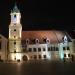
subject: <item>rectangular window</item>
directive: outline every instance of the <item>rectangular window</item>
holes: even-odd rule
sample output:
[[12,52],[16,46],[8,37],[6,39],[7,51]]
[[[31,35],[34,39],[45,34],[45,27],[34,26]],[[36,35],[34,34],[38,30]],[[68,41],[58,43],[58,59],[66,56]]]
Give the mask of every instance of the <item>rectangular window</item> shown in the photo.
[[41,48],[38,48],[38,52],[42,51],[41,50]]
[[51,52],[53,48],[51,46]]
[[16,42],[14,42],[14,45],[16,45]]
[[31,52],[32,51],[32,47],[31,49],[30,47],[28,51]]
[[37,57],[38,56],[34,55],[34,59],[37,59]]
[[63,49],[64,50],[66,50],[64,46]]
[[68,57],[70,57],[70,54],[68,54]]
[[33,48],[33,51],[36,52],[36,48]]
[[50,51],[50,47],[48,47],[48,51]]
[[37,56],[40,58],[38,59],[41,59],[41,55]]
[[64,54],[64,57],[66,57],[66,54]]
[[13,30],[16,31],[16,29]]
[[67,46],[67,50],[70,50],[69,46],[68,48]]
[[46,60],[46,55],[44,55],[43,56]]
[[58,49],[60,48],[56,47],[56,51],[60,50]]
[[45,51],[45,48],[43,48],[43,51]]

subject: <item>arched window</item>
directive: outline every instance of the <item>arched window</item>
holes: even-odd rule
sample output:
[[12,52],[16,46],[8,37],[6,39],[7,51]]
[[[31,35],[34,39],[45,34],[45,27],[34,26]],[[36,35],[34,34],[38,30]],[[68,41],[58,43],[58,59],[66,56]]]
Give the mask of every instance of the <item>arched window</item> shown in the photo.
[[38,44],[39,42],[39,40],[37,39],[35,39],[35,43]]
[[46,43],[50,43],[50,41],[47,37],[46,42]]
[[48,38],[45,38],[43,39],[44,43],[48,43],[46,44],[50,43],[50,40]]
[[64,36],[64,39],[63,39],[66,44],[68,41],[67,36]]

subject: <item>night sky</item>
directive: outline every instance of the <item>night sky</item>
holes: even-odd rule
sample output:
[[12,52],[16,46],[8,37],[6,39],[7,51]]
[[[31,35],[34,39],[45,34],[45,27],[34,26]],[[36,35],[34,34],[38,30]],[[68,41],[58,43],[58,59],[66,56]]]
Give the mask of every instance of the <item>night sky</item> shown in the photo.
[[73,19],[72,14],[73,16],[72,9],[73,5],[72,4],[72,0],[70,1],[65,2],[67,1],[63,1],[59,0],[61,1],[55,0],[0,0],[0,33],[6,36],[7,36],[8,32],[8,27],[10,23],[10,15],[11,9],[14,7],[15,1],[17,5],[20,10],[22,17],[21,16],[21,21],[23,29],[24,30],[49,30],[53,29],[64,30],[73,30],[75,28],[73,22],[72,17]]

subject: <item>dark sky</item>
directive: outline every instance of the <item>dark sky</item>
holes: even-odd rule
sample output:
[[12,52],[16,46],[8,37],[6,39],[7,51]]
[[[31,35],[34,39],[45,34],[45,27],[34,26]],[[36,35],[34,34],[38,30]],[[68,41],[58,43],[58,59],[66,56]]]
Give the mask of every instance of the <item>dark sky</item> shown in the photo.
[[23,28],[23,30],[39,30],[43,29],[47,30],[48,28],[48,30],[53,29],[68,30],[70,30],[74,29],[74,26],[72,18],[73,18],[72,15],[73,15],[72,10],[73,5],[72,4],[72,0],[71,1],[67,1],[66,3],[66,1],[50,0],[0,0],[0,30],[2,34],[6,35],[8,32],[8,27],[10,23],[10,12],[13,7],[15,3],[15,1],[16,1],[17,4],[19,9],[20,9],[21,13],[22,16],[21,21]]

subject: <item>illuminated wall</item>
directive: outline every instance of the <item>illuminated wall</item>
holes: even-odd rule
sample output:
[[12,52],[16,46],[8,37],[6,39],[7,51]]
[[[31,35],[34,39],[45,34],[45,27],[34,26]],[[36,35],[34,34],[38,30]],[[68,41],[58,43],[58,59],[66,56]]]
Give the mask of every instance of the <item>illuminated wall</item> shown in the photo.
[[[15,59],[13,58],[21,60],[21,56],[20,52],[22,51],[21,42],[21,38],[22,26],[20,22],[21,16],[21,15],[17,7],[15,5],[14,10],[15,11],[11,12],[10,16],[11,14],[11,21],[9,27],[9,53],[8,58],[14,60],[12,59]],[[9,58],[9,57],[10,57],[11,58]]]

